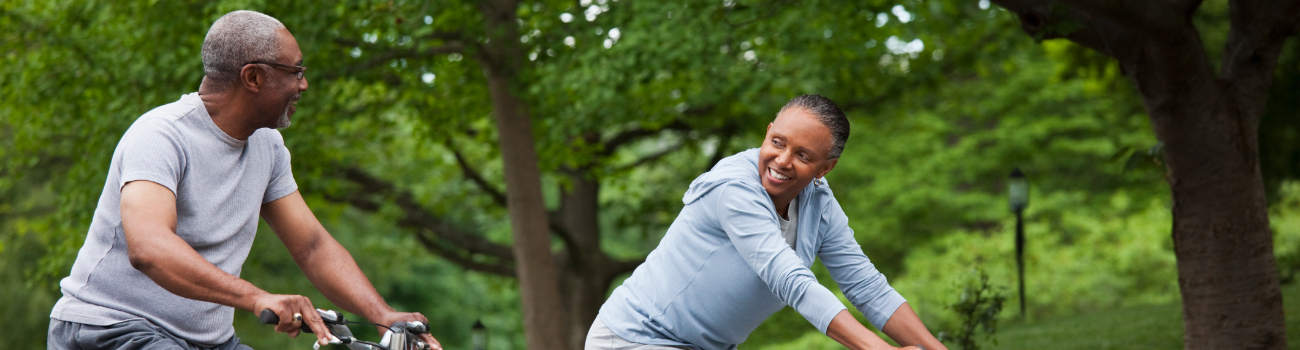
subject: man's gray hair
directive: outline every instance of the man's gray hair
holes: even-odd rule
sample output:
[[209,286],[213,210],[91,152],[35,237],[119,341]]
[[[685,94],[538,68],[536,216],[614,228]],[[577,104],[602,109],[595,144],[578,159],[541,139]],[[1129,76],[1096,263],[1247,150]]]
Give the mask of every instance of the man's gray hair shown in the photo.
[[228,13],[213,23],[204,40],[201,53],[205,75],[219,90],[223,90],[238,80],[239,72],[244,65],[252,61],[275,61],[279,55],[280,47],[277,36],[277,30],[286,27],[275,18],[255,11],[240,10]]

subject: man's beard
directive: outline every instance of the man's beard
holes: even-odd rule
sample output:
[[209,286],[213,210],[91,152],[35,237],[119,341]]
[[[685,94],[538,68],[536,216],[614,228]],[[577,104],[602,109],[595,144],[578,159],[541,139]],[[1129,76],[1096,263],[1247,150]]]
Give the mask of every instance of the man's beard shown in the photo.
[[286,104],[281,114],[276,121],[275,124],[272,128],[277,129],[287,128],[291,123],[289,112],[294,103],[299,99],[301,95],[297,95]]
[[289,110],[289,106],[287,106],[282,113],[278,118],[272,129],[279,129],[286,128],[291,125],[291,120],[288,113]]

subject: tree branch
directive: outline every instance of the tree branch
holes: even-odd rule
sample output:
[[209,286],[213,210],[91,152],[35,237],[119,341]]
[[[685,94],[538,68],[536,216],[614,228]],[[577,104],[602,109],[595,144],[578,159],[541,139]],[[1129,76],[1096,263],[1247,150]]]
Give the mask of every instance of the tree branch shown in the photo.
[[680,141],[679,143],[639,159],[633,162],[616,168],[615,171],[619,172],[631,169],[645,164],[659,159],[680,149],[685,143]]
[[550,230],[560,237],[561,241],[564,242],[565,246],[576,250],[578,246],[572,232],[567,229],[562,223],[558,212],[554,211],[547,211],[549,226]]
[[503,192],[494,187],[468,163],[462,153],[454,145],[449,139],[444,143],[452,152],[464,175],[468,178],[491,197],[495,203],[502,207],[507,207],[507,201]]
[[1221,78],[1232,83],[1235,97],[1246,106],[1255,106],[1260,109],[1246,114],[1257,116],[1261,115],[1268,89],[1271,85],[1278,58],[1283,45],[1288,37],[1295,35],[1300,25],[1300,0],[1274,1],[1250,0],[1235,0],[1230,2],[1231,27],[1225,48],[1220,73]]
[[[454,156],[462,170],[462,173],[491,197],[495,203],[502,207],[508,206],[504,193],[491,185],[487,180],[472,167],[449,139],[445,144],[452,151]],[[560,224],[556,212],[548,212],[550,229],[556,233],[567,246],[573,246],[573,238],[570,232]]]
[[1147,39],[1138,32],[1120,24],[1113,19],[1103,16],[1096,16],[1079,9],[1053,1],[1035,0],[990,0],[1015,14],[1020,18],[1023,31],[1039,40],[1058,38],[1064,38],[1122,61],[1131,60],[1139,56],[1139,51]]
[[624,131],[612,137],[608,140],[604,142],[604,148],[601,155],[607,156],[617,151],[617,149],[625,145],[647,137],[653,136],[665,130],[678,130],[676,131],[690,130],[690,127],[678,119],[662,127],[657,129],[637,128]]
[[494,264],[477,262],[470,257],[466,257],[459,254],[454,249],[450,249],[436,243],[434,239],[426,236],[424,231],[415,234],[418,241],[429,251],[462,267],[467,269],[495,274],[508,277],[517,277],[514,269],[513,264],[498,262]]
[[367,67],[377,65],[394,59],[407,58],[424,58],[453,53],[462,53],[464,49],[462,44],[455,42],[439,46],[430,47],[423,50],[412,47],[408,49],[390,48],[384,49],[376,45],[362,44],[354,41],[343,39],[335,39],[341,44],[359,47],[366,46],[381,53],[356,66]]
[[[341,196],[326,196],[329,200],[347,203],[365,211],[376,212],[382,207],[382,202],[366,194],[375,194],[385,197],[402,211],[403,216],[398,222],[400,226],[420,232],[427,232],[440,239],[439,243],[443,242],[464,251],[466,255],[482,255],[496,259],[499,265],[512,267],[514,258],[512,247],[489,241],[477,234],[468,232],[432,213],[416,202],[408,191],[399,190],[389,182],[374,177],[356,168],[346,168],[341,171],[344,178],[363,187],[360,191],[351,191]],[[462,254],[452,254],[448,255],[459,257],[463,258]],[[449,252],[445,248],[436,252]]]
[[[1177,36],[1191,27],[1190,19],[1195,7],[1187,8],[1180,8],[1169,2],[1158,0],[1059,0],[1093,16],[1105,17],[1127,28],[1159,38],[1169,38]],[[1200,1],[1191,1],[1192,4],[1183,6],[1195,6]]]
[[340,45],[358,47],[365,51],[372,51],[376,53],[361,63],[350,65],[340,70],[335,74],[325,74],[327,79],[350,75],[356,72],[381,65],[386,62],[397,59],[410,58],[425,58],[454,53],[464,53],[465,47],[463,43],[453,41],[443,45],[430,47],[420,50],[413,45],[409,48],[402,48],[386,47],[337,37],[334,42]]

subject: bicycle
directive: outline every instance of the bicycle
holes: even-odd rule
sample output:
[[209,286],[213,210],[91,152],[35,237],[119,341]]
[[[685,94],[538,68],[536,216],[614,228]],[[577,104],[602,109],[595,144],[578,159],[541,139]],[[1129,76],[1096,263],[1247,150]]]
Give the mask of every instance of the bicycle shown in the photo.
[[[368,322],[346,320],[341,313],[331,310],[316,309],[322,320],[336,339],[331,339],[329,344],[344,345],[353,350],[430,350],[430,346],[417,336],[429,332],[428,326],[421,321],[409,322],[398,321],[389,326],[385,326]],[[378,343],[356,339],[346,325],[350,323],[380,326],[388,329]],[[279,316],[267,308],[259,313],[259,321],[264,324],[275,325],[280,323]],[[304,324],[300,329],[306,333],[314,333],[311,329]],[[313,349],[320,350],[320,342],[313,342]]]

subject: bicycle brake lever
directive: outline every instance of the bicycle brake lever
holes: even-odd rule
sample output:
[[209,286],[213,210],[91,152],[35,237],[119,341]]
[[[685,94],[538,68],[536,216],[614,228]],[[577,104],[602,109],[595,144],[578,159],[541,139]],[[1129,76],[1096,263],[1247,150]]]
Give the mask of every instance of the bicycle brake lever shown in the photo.
[[[331,337],[326,344],[329,345],[348,344],[353,343],[354,339],[347,337],[342,337],[342,340],[338,337],[331,336]],[[320,350],[321,344],[319,340],[313,343],[313,350]]]
[[420,321],[416,321],[412,322],[407,322],[406,328],[408,332],[415,334],[422,334],[429,333],[429,329],[427,325]]

